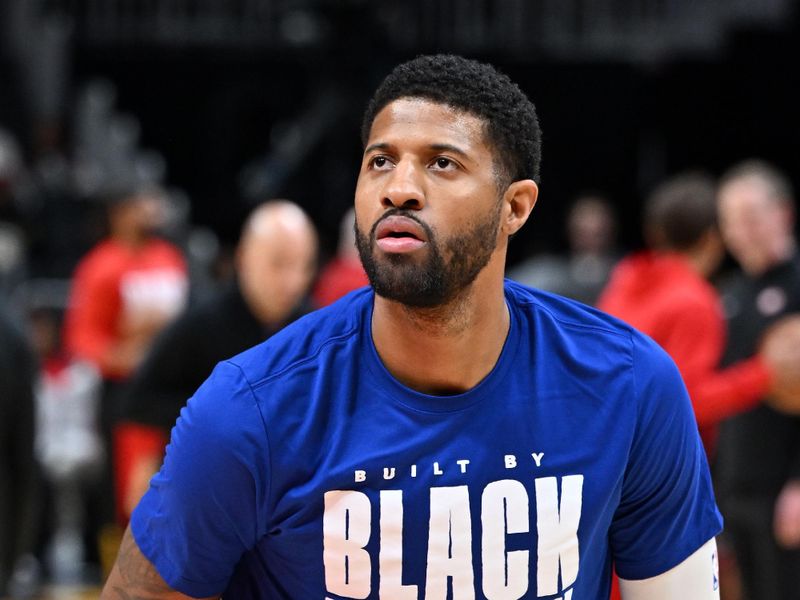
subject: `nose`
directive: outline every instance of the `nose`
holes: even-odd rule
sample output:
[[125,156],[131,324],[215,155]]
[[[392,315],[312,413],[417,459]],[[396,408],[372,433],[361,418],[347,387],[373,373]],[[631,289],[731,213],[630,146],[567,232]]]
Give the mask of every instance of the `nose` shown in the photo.
[[402,208],[420,210],[424,205],[425,196],[422,181],[422,174],[417,166],[410,160],[400,160],[387,177],[382,193],[382,203],[385,208]]

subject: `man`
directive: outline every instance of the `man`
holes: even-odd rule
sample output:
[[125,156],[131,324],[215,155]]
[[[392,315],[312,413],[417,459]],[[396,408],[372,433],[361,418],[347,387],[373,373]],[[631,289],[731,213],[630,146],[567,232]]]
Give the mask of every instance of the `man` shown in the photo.
[[609,284],[599,300],[598,307],[618,317],[651,336],[675,361],[687,386],[707,452],[712,455],[719,422],[724,418],[754,407],[767,392],[773,381],[772,372],[777,366],[767,364],[762,356],[749,357],[723,370],[718,369],[726,337],[722,309],[717,293],[706,280],[715,272],[725,252],[717,229],[715,187],[711,179],[699,174],[683,174],[669,180],[658,187],[647,200],[644,212],[644,237],[649,249],[625,259],[615,270]]
[[[748,598],[794,598],[800,588],[800,418],[779,413],[768,405],[762,404],[725,422],[721,428],[716,473],[721,502]],[[743,272],[722,289],[730,338],[723,360],[727,364],[751,355],[756,349],[765,330],[786,314],[800,311],[800,267],[794,235],[794,202],[789,180],[774,167],[761,161],[748,161],[734,167],[722,177],[718,192],[718,206],[721,232],[728,249],[740,264]]]
[[97,529],[100,564],[107,573],[113,560],[112,549],[118,545],[125,520],[120,499],[114,496],[112,464],[112,429],[117,417],[121,393],[124,383],[141,361],[157,333],[183,309],[188,291],[187,269],[182,255],[176,247],[155,235],[163,221],[163,197],[158,189],[131,189],[109,197],[108,215],[109,235],[92,249],[76,267],[64,322],[64,342],[69,355],[94,365],[101,374],[103,388],[100,409],[100,424],[109,459],[105,464],[106,471],[94,493],[96,506],[90,513],[90,529]]
[[217,363],[264,340],[298,316],[315,271],[317,243],[314,227],[302,209],[289,201],[271,201],[261,205],[252,212],[244,226],[235,259],[236,278],[221,293],[185,313],[159,335],[141,367],[128,385],[120,424],[116,429],[116,453],[120,460],[117,470],[118,493],[127,517],[142,495],[151,477],[162,463],[164,446],[181,408]]
[[126,379],[140,362],[156,333],[184,307],[188,285],[185,262],[178,248],[154,236],[163,217],[162,200],[157,191],[144,189],[121,192],[109,200],[109,236],[92,249],[76,267],[65,325],[65,343],[72,354],[95,364],[106,381],[117,383]]
[[718,598],[713,575],[714,538],[721,526],[690,405],[675,367],[659,348],[624,324],[575,303],[503,281],[508,238],[523,226],[538,197],[540,131],[533,106],[516,85],[489,66],[455,56],[424,56],[397,67],[380,86],[367,109],[362,132],[365,149],[355,195],[357,245],[372,286],[288,326],[264,344],[220,365],[181,413],[163,467],[135,512],[104,594],[107,599],[147,592],[149,597],[308,598],[608,598],[612,559],[625,578],[625,600],[675,598]]

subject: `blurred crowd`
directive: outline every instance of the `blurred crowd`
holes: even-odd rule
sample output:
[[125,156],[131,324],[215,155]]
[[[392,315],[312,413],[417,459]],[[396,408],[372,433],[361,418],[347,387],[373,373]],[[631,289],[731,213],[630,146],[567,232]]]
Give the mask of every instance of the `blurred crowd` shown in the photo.
[[[510,271],[511,278],[589,303],[635,326],[658,342],[676,362],[688,390],[714,478],[717,498],[726,521],[719,556],[722,597],[727,599],[796,598],[800,584],[800,428],[800,265],[795,236],[795,203],[790,179],[773,165],[758,159],[749,159],[731,166],[718,180],[702,172],[679,173],[658,184],[643,201],[642,250],[621,257],[615,245],[615,222],[611,203],[593,195],[578,198],[568,214],[567,229],[571,251],[565,256],[535,256]],[[726,254],[733,260],[723,269]]]
[[33,597],[43,584],[99,584],[113,562],[127,518],[161,462],[170,431],[182,406],[218,362],[260,342],[292,320],[368,283],[353,246],[353,211],[342,215],[340,248],[321,269],[315,224],[297,204],[279,198],[252,206],[234,246],[228,250],[212,229],[191,224],[191,203],[182,191],[165,187],[165,161],[157,153],[139,148],[137,119],[116,111],[114,87],[100,80],[87,85],[76,104],[70,143],[29,154],[8,127],[0,121],[0,490],[0,597]]
[[[181,191],[165,187],[165,159],[140,147],[137,120],[116,111],[114,88],[96,81],[85,87],[76,104],[70,141],[29,157],[6,125],[0,123],[0,488],[0,596],[31,597],[42,583],[100,582],[113,560],[125,523],[161,462],[170,431],[183,405],[217,362],[263,340],[294,319],[368,283],[355,252],[352,211],[342,215],[338,252],[319,269],[318,239],[312,219],[291,200],[271,199],[251,208],[235,248],[226,253],[212,229],[191,224],[191,202]],[[672,356],[685,378],[711,465],[727,527],[719,550],[724,599],[794,598],[800,586],[800,356],[798,325],[791,315],[800,312],[800,265],[795,238],[795,202],[789,177],[764,160],[748,159],[715,178],[700,172],[678,174],[659,184],[643,201],[642,250],[626,255],[616,242],[618,225],[613,200],[593,191],[574,199],[565,219],[569,252],[534,255],[511,267],[509,278],[599,307],[645,331]]]

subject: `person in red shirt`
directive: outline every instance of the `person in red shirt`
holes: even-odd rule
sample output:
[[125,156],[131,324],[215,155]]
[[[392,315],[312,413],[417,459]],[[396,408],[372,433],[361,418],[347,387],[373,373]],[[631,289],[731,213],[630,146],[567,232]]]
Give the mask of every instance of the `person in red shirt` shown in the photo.
[[[108,212],[109,234],[80,261],[75,271],[65,317],[64,340],[67,352],[77,359],[92,363],[102,376],[103,387],[100,411],[101,430],[110,460],[106,461],[106,472],[91,501],[95,503],[90,527],[98,537],[101,566],[109,570],[125,522],[124,511],[114,492],[114,479],[122,470],[112,449],[121,387],[142,361],[157,333],[183,310],[188,290],[187,265],[179,249],[156,235],[164,219],[164,197],[158,189],[139,189],[124,192],[109,199]],[[150,431],[142,431],[127,443],[146,448],[162,443]]]
[[616,316],[649,335],[664,348],[677,364],[689,392],[707,453],[712,456],[717,424],[723,419],[755,406],[769,389],[772,382],[771,367],[762,356],[757,355],[722,370],[718,369],[726,338],[723,313],[718,294],[707,280],[715,271],[724,255],[724,249],[716,224],[715,185],[708,177],[695,174],[684,174],[669,180],[656,189],[647,201],[644,217],[644,234],[648,249],[624,259],[615,269],[598,302],[599,308]]
[[71,354],[96,364],[105,380],[123,381],[139,363],[156,333],[184,307],[188,288],[187,268],[180,250],[168,242],[156,237],[155,233],[162,219],[162,197],[150,190],[121,194],[111,202],[109,210],[109,236],[93,248],[80,262],[75,271],[65,325],[65,342]]
[[[672,178],[657,188],[647,200],[644,216],[644,236],[648,248],[621,261],[612,273],[609,283],[598,300],[598,308],[618,317],[652,337],[675,361],[687,387],[707,454],[713,456],[718,424],[724,419],[754,407],[772,387],[778,369],[785,368],[774,361],[772,356],[757,354],[723,369],[718,368],[726,341],[724,316],[718,294],[707,280],[716,270],[724,255],[724,247],[717,228],[715,186],[710,178],[697,174],[684,174]],[[723,578],[734,577],[728,558],[723,553],[721,565]],[[611,598],[617,600],[620,594],[615,580]]]

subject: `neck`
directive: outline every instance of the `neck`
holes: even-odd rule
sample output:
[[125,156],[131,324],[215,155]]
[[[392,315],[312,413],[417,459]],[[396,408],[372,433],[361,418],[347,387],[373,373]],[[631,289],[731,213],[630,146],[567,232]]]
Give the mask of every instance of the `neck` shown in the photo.
[[131,249],[136,250],[144,246],[147,240],[149,239],[148,236],[126,231],[122,232],[117,231],[112,233],[111,237],[119,243]]
[[724,248],[722,240],[716,229],[710,227],[698,240],[687,249],[676,252],[685,259],[695,272],[705,279],[709,279],[718,267],[724,256]]
[[678,254],[683,257],[696,273],[705,279],[708,279],[713,273],[718,262],[703,252],[696,252],[688,251],[686,252],[679,252]]
[[414,308],[376,295],[372,323],[373,339],[380,358],[392,375],[407,386],[424,393],[444,395],[461,393],[474,387],[492,370],[500,355],[509,329],[510,319],[504,296],[501,271],[499,278],[483,271],[473,284],[456,297],[444,305],[432,308]]

